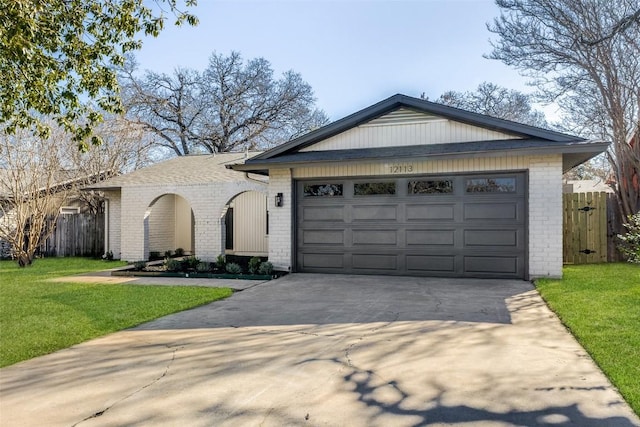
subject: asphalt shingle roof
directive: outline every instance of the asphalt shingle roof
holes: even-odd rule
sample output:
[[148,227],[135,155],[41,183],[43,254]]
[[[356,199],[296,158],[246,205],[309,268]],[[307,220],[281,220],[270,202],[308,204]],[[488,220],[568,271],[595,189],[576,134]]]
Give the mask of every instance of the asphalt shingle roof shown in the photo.
[[162,184],[178,184],[187,185],[202,184],[214,182],[231,182],[244,181],[246,177],[244,172],[235,171],[225,166],[233,164],[242,164],[247,159],[261,153],[259,152],[221,153],[214,154],[181,156],[110,179],[88,188],[101,189],[120,188],[126,186],[132,186]]

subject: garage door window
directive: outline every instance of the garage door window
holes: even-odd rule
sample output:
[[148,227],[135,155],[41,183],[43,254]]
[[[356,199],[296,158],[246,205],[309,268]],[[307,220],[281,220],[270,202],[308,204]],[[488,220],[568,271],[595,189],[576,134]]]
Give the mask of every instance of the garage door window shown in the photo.
[[453,192],[453,182],[450,180],[418,180],[414,181],[408,181],[408,194],[445,194]]
[[343,196],[343,184],[325,183],[327,184],[305,184],[303,194],[304,192],[304,197],[326,197]]
[[499,178],[482,178],[466,179],[466,193],[514,193],[516,190],[516,177],[504,177]]
[[354,195],[357,196],[382,195],[394,195],[396,192],[396,186],[395,182],[376,182],[372,183],[354,183]]

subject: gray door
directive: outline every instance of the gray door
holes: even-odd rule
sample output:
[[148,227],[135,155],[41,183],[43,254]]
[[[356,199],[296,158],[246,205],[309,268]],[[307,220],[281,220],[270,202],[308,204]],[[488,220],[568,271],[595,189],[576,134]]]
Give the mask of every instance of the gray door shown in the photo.
[[296,242],[296,271],[359,274],[418,275],[433,276],[525,278],[526,264],[526,173],[498,174],[403,177],[375,177],[352,179],[302,180],[296,182],[297,215]]

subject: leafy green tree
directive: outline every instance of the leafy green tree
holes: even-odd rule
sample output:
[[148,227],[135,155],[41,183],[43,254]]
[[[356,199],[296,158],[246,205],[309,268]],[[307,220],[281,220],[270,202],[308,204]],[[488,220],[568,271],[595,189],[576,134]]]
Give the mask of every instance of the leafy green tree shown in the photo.
[[155,0],[151,2],[134,0],[0,0],[0,122],[7,131],[14,132],[19,128],[33,129],[44,139],[52,133],[45,118],[53,118],[59,126],[72,133],[80,148],[87,149],[89,140],[98,145],[101,140],[91,132],[93,127],[102,120],[102,112],[118,112],[122,111],[115,69],[123,64],[125,53],[142,48],[141,34],[157,36],[162,29],[168,16],[174,16],[176,26],[185,23],[196,26],[197,18],[182,8],[196,6],[197,0]]

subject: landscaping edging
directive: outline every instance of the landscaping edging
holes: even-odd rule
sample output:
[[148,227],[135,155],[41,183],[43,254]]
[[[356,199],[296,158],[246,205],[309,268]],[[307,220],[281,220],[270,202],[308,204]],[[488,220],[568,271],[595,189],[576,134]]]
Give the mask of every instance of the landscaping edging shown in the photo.
[[253,280],[270,280],[279,276],[277,275],[255,275],[247,274],[209,273],[187,272],[153,272],[137,271],[129,269],[130,270],[120,270],[111,272],[111,276],[132,277],[165,277],[188,278],[197,278],[201,279],[205,278],[212,279],[230,279]]

